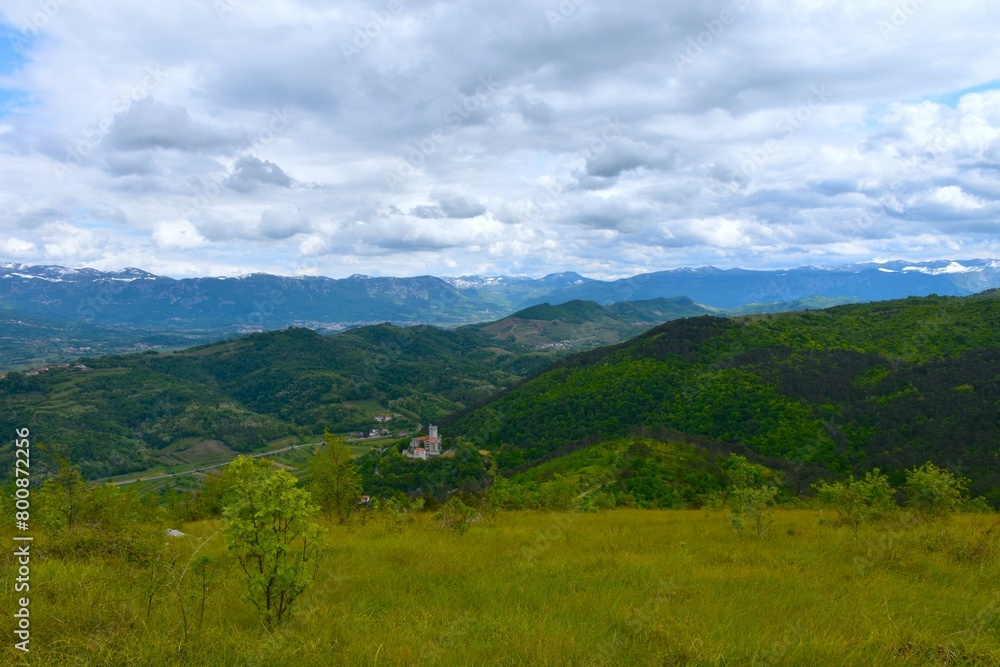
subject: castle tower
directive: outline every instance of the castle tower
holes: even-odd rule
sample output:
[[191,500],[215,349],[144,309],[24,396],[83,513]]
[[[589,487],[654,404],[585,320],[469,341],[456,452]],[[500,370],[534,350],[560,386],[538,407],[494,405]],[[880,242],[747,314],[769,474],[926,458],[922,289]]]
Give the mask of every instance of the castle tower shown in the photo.
[[426,439],[426,448],[428,456],[436,456],[440,455],[440,440],[438,436],[438,430],[436,425],[430,424],[428,426],[428,431],[429,435]]

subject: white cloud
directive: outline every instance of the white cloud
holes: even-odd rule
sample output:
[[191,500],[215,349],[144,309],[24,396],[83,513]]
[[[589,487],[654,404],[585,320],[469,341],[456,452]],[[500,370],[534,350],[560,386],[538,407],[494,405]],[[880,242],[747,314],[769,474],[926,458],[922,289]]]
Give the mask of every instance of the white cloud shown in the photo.
[[0,238],[0,252],[9,257],[18,258],[23,258],[31,256],[36,250],[35,244],[16,237],[8,237],[4,238]]
[[44,226],[42,235],[44,255],[46,260],[66,263],[70,264],[91,261],[100,258],[108,242],[106,235],[102,234],[96,234],[90,230],[79,228],[64,221]]
[[185,250],[197,248],[206,245],[207,241],[189,220],[177,220],[176,221],[162,222],[157,225],[152,234],[152,239],[158,248],[172,250]]
[[983,204],[974,197],[970,196],[957,186],[945,186],[937,189],[930,197],[932,201],[939,203],[948,205],[958,209],[979,209],[983,208]]
[[[192,0],[136,4],[117,0],[95,9],[86,3],[62,3],[37,37],[27,41],[25,61],[1,79],[0,147],[0,257],[32,262],[88,263],[114,269],[115,261],[182,273],[301,270],[331,273],[528,272],[573,269],[611,275],[700,263],[758,266],[861,260],[873,257],[993,254],[1000,203],[1000,91],[995,80],[1000,21],[993,5],[972,0],[925,4],[887,35],[880,27],[899,4],[891,0],[765,2],[637,3],[589,0],[554,28],[546,18],[546,6],[523,0],[493,6],[409,1],[349,60],[342,50],[382,5],[356,0],[327,5],[310,0],[239,4],[220,19],[211,3]],[[674,58],[728,8],[736,17],[682,68]],[[38,11],[37,0],[9,0],[0,11],[0,21],[17,28]],[[406,171],[390,188],[385,176]]]

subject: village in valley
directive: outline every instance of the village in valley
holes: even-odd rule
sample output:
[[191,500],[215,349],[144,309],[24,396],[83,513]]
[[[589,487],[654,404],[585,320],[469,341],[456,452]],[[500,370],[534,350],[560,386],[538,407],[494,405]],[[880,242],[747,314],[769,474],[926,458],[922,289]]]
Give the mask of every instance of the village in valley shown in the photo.
[[416,437],[412,438],[408,448],[402,451],[404,456],[410,459],[426,460],[440,456],[443,457],[453,457],[456,453],[452,450],[441,452],[441,439],[438,434],[438,426],[431,424],[428,427],[428,435]]
[[[361,439],[372,438],[383,438],[392,436],[393,434],[390,428],[384,425],[403,415],[396,414],[381,414],[373,417],[377,425],[366,431],[357,431],[350,433],[350,437]],[[409,433],[403,429],[395,434],[396,437],[406,437]]]
[[[427,436],[414,436],[407,447],[401,452],[404,457],[413,460],[427,460],[439,457],[447,458],[454,457],[455,451],[442,451],[442,440],[438,432],[438,426],[434,424],[429,424]],[[403,438],[411,435],[407,430],[401,430],[394,434],[390,428],[385,426],[395,418],[403,416],[396,414],[381,414],[373,417],[376,425],[368,431],[358,431],[350,434],[353,438],[362,439],[367,439],[395,437]],[[418,433],[422,430],[419,424],[416,429]]]

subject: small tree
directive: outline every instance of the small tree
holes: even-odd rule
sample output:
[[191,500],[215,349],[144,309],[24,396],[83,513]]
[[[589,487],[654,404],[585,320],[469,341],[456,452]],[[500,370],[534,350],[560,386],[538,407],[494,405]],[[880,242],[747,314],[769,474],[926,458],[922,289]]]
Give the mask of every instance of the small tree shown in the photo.
[[453,495],[434,515],[434,520],[437,527],[443,530],[451,530],[463,535],[481,516],[475,509],[465,504],[457,495]]
[[508,499],[511,487],[508,481],[501,473],[499,466],[493,458],[489,456],[489,467],[487,472],[490,480],[489,485],[486,490],[485,497],[483,503],[483,512],[485,516],[491,520],[501,511]]
[[775,503],[778,490],[776,486],[763,484],[763,476],[758,468],[752,464],[744,457],[735,455],[730,457],[725,466],[730,480],[731,488],[728,499],[732,526],[741,531],[746,520],[753,521],[758,536],[763,538],[773,520],[771,508]]
[[958,512],[962,505],[969,480],[957,476],[928,462],[921,467],[906,471],[906,479],[905,490],[909,507],[922,516],[937,518],[944,517]]
[[90,553],[121,557],[130,562],[148,562],[158,557],[163,548],[161,529],[164,512],[158,507],[143,503],[143,499],[134,488],[109,484],[88,486],[78,470],[65,459],[60,459],[60,466],[54,477],[47,478],[35,495],[36,514],[39,524],[49,531],[48,549],[53,553],[65,553],[80,556]]
[[556,473],[552,480],[543,484],[540,489],[540,504],[544,509],[566,511],[575,509],[579,502],[579,486],[575,479]]
[[327,429],[324,433],[325,445],[309,460],[309,467],[313,475],[311,490],[314,498],[330,518],[335,514],[341,524],[357,507],[362,491],[360,476],[353,457],[347,448],[342,437],[331,434]]
[[895,507],[894,490],[887,477],[877,468],[865,474],[864,479],[856,480],[851,476],[847,482],[821,482],[814,486],[820,499],[835,508],[838,513],[840,523],[852,526],[856,536],[859,527],[862,523],[878,519],[884,516]]
[[296,487],[296,479],[287,472],[274,468],[269,461],[241,456],[230,463],[227,473],[229,484],[223,511],[229,548],[247,578],[247,598],[258,610],[263,620],[269,625],[280,623],[298,597],[313,581],[309,565],[317,559],[320,543],[321,528],[309,520],[318,511],[308,492]]
[[58,470],[55,475],[45,480],[37,494],[41,524],[49,528],[71,530],[79,524],[80,517],[84,512],[90,498],[90,492],[79,470],[70,464],[67,459],[60,457]]
[[222,576],[217,563],[215,563],[209,555],[202,555],[192,559],[188,566],[193,576],[192,592],[188,593],[197,605],[199,626],[203,623],[205,611],[206,602],[215,589]]

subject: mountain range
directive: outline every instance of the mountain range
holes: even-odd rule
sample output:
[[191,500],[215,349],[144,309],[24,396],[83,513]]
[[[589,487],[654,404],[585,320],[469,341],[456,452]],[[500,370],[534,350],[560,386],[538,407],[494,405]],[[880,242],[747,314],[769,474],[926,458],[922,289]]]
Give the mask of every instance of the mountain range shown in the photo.
[[450,325],[493,320],[531,305],[585,299],[603,304],[685,296],[708,308],[731,309],[756,304],[783,304],[815,296],[868,301],[934,294],[960,296],[1000,286],[1000,260],[967,260],[917,263],[894,262],[764,271],[706,268],[660,271],[612,281],[593,280],[572,272],[552,274],[542,278],[512,277],[375,277],[356,275],[342,279],[306,276],[290,277],[256,273],[232,278],[167,278],[132,268],[111,272],[50,266],[0,265],[0,307],[68,322],[156,329],[184,329],[255,330],[314,324],[335,330],[359,323],[393,322]]
[[228,278],[167,278],[133,268],[114,271],[14,264],[0,264],[0,369],[67,361],[83,354],[119,353],[153,348],[180,347],[229,337],[236,334],[295,326],[330,332],[386,321],[398,325],[429,324],[446,327],[494,321],[530,306],[588,300],[601,305],[686,297],[691,303],[679,313],[685,316],[703,313],[730,315],[821,308],[839,304],[935,294],[961,296],[1000,286],[1000,260],[964,260],[915,263],[893,262],[763,271],[706,267],[647,273],[612,281],[590,279],[573,272],[556,273],[540,278],[500,276],[419,277],[375,277],[356,275],[341,279],[308,276],[284,277],[260,273]]
[[585,299],[604,304],[624,301],[683,295],[705,306],[721,309],[736,309],[755,304],[779,304],[815,297],[837,298],[857,302],[866,302],[935,294],[955,296],[967,295],[1000,286],[1000,260],[968,260],[963,262],[943,261],[917,263],[897,262],[856,264],[831,267],[802,267],[784,270],[762,271],[738,269],[723,270],[712,267],[655,272],[614,281],[589,281],[555,289],[537,300],[555,304],[574,299]]

